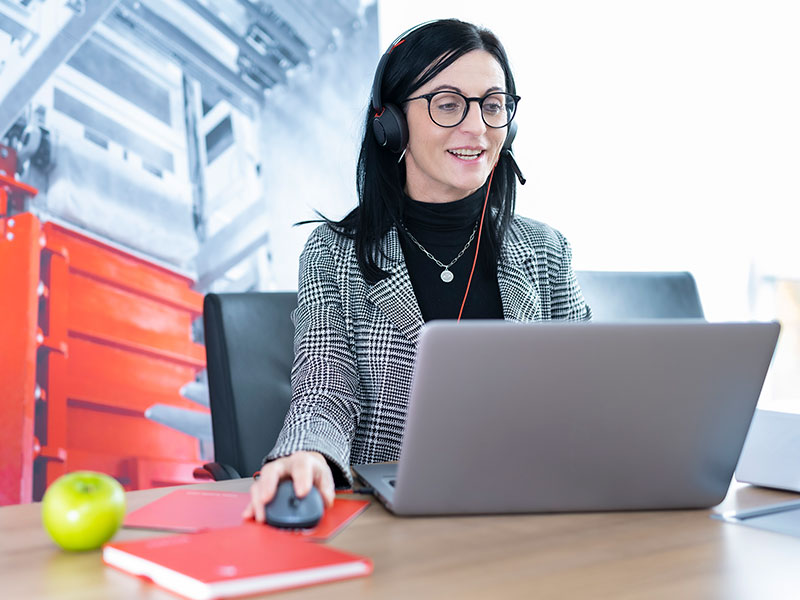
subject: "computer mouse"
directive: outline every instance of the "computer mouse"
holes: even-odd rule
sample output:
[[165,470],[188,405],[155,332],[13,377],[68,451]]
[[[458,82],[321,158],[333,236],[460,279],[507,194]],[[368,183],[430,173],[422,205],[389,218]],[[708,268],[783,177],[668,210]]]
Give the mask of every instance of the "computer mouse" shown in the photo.
[[304,498],[299,498],[295,493],[292,480],[288,479],[280,482],[273,499],[265,505],[265,515],[267,524],[280,528],[306,529],[316,526],[324,514],[324,505],[321,495],[316,487],[312,486],[311,490]]

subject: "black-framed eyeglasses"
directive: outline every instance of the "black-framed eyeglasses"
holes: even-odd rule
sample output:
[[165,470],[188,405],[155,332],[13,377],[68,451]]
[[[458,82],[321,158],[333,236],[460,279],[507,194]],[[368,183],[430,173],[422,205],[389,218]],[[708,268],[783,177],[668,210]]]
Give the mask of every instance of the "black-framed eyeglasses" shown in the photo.
[[468,113],[470,102],[474,101],[479,104],[483,121],[489,128],[503,128],[510,124],[514,117],[520,97],[515,95],[501,92],[491,92],[482,97],[467,97],[458,92],[445,90],[406,99],[404,103],[420,99],[427,99],[429,116],[436,125],[447,128],[454,127],[463,122]]

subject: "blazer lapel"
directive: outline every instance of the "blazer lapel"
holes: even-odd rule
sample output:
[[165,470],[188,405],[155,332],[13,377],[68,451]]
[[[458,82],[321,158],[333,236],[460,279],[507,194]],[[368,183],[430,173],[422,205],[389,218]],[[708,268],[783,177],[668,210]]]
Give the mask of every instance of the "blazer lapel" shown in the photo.
[[395,324],[402,333],[415,344],[418,343],[420,332],[424,321],[413,289],[396,230],[393,226],[384,238],[383,250],[386,256],[379,260],[381,268],[389,272],[389,276],[369,287],[367,294],[368,299],[377,306],[386,317]]
[[515,321],[525,322],[541,320],[541,299],[536,282],[535,271],[535,258],[532,247],[518,239],[511,239],[513,234],[510,230],[508,236],[501,253],[501,260],[498,266],[498,282],[505,319]]

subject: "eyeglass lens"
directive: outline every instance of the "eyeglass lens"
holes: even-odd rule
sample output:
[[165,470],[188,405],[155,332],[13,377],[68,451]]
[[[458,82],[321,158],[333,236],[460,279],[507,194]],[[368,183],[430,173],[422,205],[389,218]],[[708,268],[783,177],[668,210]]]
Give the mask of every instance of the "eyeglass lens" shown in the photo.
[[[459,94],[453,92],[443,91],[435,94],[429,100],[429,110],[431,119],[440,126],[449,127],[457,125],[467,116],[467,100]],[[515,101],[512,95],[504,93],[496,93],[485,96],[481,101],[481,111],[484,122],[491,127],[498,128],[506,126],[512,119],[515,113]]]

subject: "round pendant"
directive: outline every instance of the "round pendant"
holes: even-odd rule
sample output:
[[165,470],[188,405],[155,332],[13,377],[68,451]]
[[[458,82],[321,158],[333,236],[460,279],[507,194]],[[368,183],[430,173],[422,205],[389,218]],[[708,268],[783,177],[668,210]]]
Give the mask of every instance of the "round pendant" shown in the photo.
[[444,283],[448,283],[452,281],[454,277],[452,272],[445,268],[446,269],[441,272],[440,277]]

